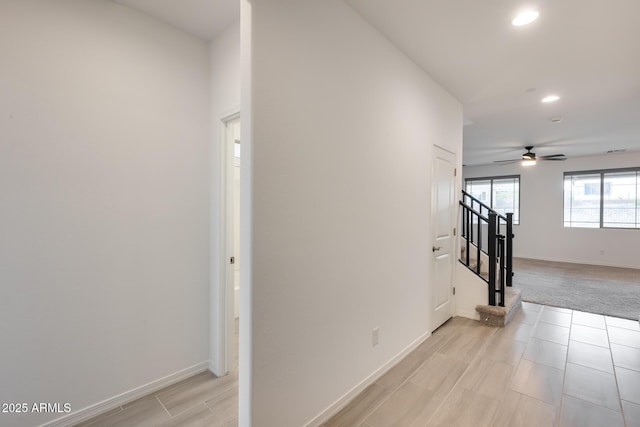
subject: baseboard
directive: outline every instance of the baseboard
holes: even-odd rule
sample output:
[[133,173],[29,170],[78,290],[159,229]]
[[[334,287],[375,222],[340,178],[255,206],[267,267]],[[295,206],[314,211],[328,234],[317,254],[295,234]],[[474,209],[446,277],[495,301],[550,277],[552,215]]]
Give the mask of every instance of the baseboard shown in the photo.
[[205,361],[195,365],[126,392],[85,408],[68,414],[62,417],[44,424],[39,427],[68,427],[104,413],[111,410],[157,391],[202,372],[206,371],[210,365],[210,361]]
[[358,384],[337,400],[310,421],[304,427],[318,427],[323,423],[327,421],[345,407],[352,400],[365,389],[376,381],[414,350],[428,338],[432,335],[429,331],[416,340]]
[[461,317],[462,317],[474,320],[480,320],[480,315],[476,311],[470,312],[472,311],[463,310],[461,311],[456,311],[456,316]]
[[[631,269],[638,269],[638,266],[621,265],[619,264],[605,263],[594,261],[576,260],[561,258],[553,258],[537,257],[521,256],[515,257],[513,258],[530,259],[528,260],[543,261],[556,262],[573,264],[595,266],[609,267]],[[514,270],[516,273],[518,271]]]
[[208,370],[217,376],[222,376],[220,373],[219,368],[220,367],[211,360],[208,363]]

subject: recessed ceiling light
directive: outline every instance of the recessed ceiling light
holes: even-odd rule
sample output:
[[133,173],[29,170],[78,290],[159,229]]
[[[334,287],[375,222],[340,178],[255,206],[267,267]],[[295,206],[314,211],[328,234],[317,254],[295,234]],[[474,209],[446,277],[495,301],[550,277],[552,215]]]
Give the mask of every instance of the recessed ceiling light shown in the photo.
[[523,26],[533,22],[538,18],[540,12],[533,10],[529,10],[519,13],[512,21],[513,26]]
[[541,102],[545,103],[549,103],[554,102],[560,99],[560,97],[556,95],[549,95],[542,99]]

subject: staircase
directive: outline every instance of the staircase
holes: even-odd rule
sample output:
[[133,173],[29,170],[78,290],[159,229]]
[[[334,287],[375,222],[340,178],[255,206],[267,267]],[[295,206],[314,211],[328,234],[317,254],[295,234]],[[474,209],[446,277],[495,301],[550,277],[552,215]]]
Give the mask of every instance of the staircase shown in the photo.
[[459,261],[470,270],[480,279],[486,283],[488,295],[488,305],[481,304],[475,307],[482,322],[491,326],[504,326],[521,307],[520,291],[512,288],[513,221],[513,213],[502,215],[465,191],[461,191],[463,196],[460,202],[462,217],[461,249]]

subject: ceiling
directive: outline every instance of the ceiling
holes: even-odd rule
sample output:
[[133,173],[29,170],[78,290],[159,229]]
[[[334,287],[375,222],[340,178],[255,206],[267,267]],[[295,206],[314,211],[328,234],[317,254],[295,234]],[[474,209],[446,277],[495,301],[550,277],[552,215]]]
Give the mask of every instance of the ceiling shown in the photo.
[[[615,149],[640,150],[640,24],[640,0],[542,0],[530,2],[514,0],[345,0],[357,11],[463,104],[465,118],[463,163],[467,165],[487,164],[497,160],[517,158],[525,151],[522,147],[533,144],[537,156],[563,153],[570,157],[599,154]],[[540,11],[539,19],[528,26],[513,27],[511,21],[526,5]],[[543,104],[539,101],[551,92],[562,97],[557,103]],[[562,117],[561,123],[551,123],[553,117]]]
[[[518,158],[524,151],[523,146],[533,145],[537,156],[563,153],[570,157],[599,154],[612,150],[640,151],[640,26],[637,22],[640,12],[640,0],[490,0],[344,0],[350,5],[463,104],[465,118],[463,163],[467,165],[489,164],[494,161]],[[239,0],[113,0],[155,17],[205,40],[210,40],[239,18]],[[540,11],[538,20],[525,27],[512,27],[511,19],[526,6]],[[539,100],[551,92],[562,97],[557,103],[543,104]],[[561,118],[560,123],[552,123],[551,118]]]
[[112,0],[118,3],[140,11],[161,21],[183,30],[205,41],[209,41],[240,18],[240,0]]

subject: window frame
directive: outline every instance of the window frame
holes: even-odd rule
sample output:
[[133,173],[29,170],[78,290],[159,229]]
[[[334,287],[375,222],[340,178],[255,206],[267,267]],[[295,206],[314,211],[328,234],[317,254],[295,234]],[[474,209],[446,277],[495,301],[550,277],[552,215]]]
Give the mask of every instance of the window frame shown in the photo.
[[467,183],[475,181],[490,181],[489,202],[490,203],[486,203],[491,209],[495,209],[493,205],[493,190],[494,180],[516,179],[518,186],[518,196],[517,200],[518,206],[518,214],[517,219],[514,215],[513,224],[516,225],[520,225],[521,223],[521,175],[517,174],[513,174],[511,175],[494,176],[482,177],[473,177],[464,179],[464,187],[467,192],[471,194],[467,189]]
[[[563,228],[596,229],[638,230],[640,230],[640,223],[636,222],[635,227],[620,227],[604,226],[605,178],[605,174],[610,174],[630,172],[636,172],[637,176],[640,176],[640,167],[628,167],[624,168],[613,168],[577,171],[568,171],[563,173]],[[582,175],[599,175],[599,190],[599,222],[598,227],[591,227],[569,226],[565,225],[566,197],[564,185],[567,177],[572,176],[579,176]],[[640,183],[637,179],[636,184],[636,194],[639,194],[640,187]],[[637,210],[636,212],[636,219],[637,217]]]

